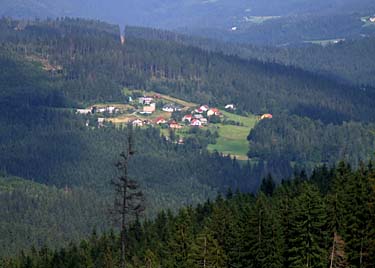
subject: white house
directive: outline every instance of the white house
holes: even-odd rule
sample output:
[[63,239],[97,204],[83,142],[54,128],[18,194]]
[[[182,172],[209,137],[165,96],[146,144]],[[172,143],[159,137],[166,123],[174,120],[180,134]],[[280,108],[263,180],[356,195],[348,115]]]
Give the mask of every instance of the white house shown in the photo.
[[105,109],[109,112],[108,113],[112,114],[115,113],[116,109],[115,107],[111,106],[109,107],[108,107]]
[[207,125],[208,124],[208,120],[205,118],[204,118],[200,119],[200,120],[203,125]]
[[143,104],[148,105],[152,103],[153,102],[153,98],[151,97],[140,97],[139,100],[139,104]]
[[235,110],[236,108],[234,104],[227,104],[225,107],[225,109],[230,110]]
[[173,111],[174,113],[175,109],[174,105],[169,104],[165,105],[162,109],[163,111],[172,113]]
[[375,23],[375,15],[374,17],[370,17],[369,20],[370,22]]
[[85,115],[93,113],[92,112],[92,110],[90,109],[77,109],[76,112],[76,114],[80,114]]
[[99,118],[97,119],[98,125],[99,128],[103,127],[105,122],[105,118]]
[[142,127],[143,125],[143,121],[139,119],[136,119],[131,122],[134,127]]

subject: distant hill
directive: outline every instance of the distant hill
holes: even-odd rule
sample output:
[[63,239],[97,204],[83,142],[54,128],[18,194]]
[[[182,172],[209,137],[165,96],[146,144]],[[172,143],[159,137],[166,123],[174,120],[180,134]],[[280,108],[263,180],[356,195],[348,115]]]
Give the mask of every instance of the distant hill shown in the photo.
[[[31,1],[19,0],[14,1],[6,0],[0,3],[0,15],[22,18],[74,16],[103,20],[122,25],[136,25],[169,29],[178,29],[182,31],[189,31],[206,36],[215,37],[236,41],[257,43],[280,44],[300,42],[307,39],[328,39],[340,37],[358,37],[358,32],[363,33],[361,28],[360,17],[374,13],[375,9],[373,1],[367,0],[328,0],[302,0],[298,1],[292,0],[284,1],[274,0],[268,1],[254,0],[250,1],[240,0],[223,0],[219,1],[189,0],[178,1],[164,0],[149,0],[145,1],[127,0],[123,1],[117,0],[102,1],[96,0],[81,0],[75,1],[69,0],[57,1],[35,0]],[[232,27],[236,27],[236,32],[229,31]]]

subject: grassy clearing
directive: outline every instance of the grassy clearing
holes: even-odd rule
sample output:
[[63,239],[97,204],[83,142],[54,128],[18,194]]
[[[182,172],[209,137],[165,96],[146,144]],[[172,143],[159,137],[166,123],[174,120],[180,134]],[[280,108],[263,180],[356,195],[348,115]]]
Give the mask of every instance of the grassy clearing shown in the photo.
[[217,130],[219,134],[219,137],[216,144],[212,144],[207,147],[211,151],[217,151],[227,155],[228,154],[235,157],[240,160],[248,160],[247,154],[249,147],[247,137],[250,131],[255,125],[258,120],[256,116],[243,116],[232,114],[227,112],[223,112],[223,114],[227,119],[235,121],[243,124],[243,126],[226,125],[220,124],[216,124],[212,130]]

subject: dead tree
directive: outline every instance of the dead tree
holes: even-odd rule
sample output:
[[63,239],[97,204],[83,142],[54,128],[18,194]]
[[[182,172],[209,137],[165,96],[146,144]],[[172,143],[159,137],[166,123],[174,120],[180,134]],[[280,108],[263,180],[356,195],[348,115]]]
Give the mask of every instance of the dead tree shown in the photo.
[[139,190],[139,186],[137,182],[129,178],[129,161],[136,152],[133,148],[133,130],[130,124],[127,129],[128,131],[125,150],[120,155],[120,159],[117,163],[116,166],[120,174],[119,177],[112,181],[112,185],[114,186],[116,196],[113,209],[111,211],[113,218],[120,225],[121,237],[121,268],[126,268],[126,233],[128,224],[135,218],[139,216],[144,210],[144,197],[142,191]]

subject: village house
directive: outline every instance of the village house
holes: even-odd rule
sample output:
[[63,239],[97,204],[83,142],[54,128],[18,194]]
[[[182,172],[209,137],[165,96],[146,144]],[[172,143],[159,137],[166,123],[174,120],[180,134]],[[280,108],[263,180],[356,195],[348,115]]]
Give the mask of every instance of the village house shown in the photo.
[[106,108],[108,113],[112,114],[116,112],[116,108],[112,106]]
[[173,112],[175,111],[174,106],[172,104],[169,104],[165,105],[162,109],[163,111],[172,113]]
[[200,114],[202,114],[204,111],[200,108],[196,109],[195,108],[194,112]]
[[212,108],[207,111],[207,116],[215,116],[213,115],[218,116],[221,114],[219,110],[220,109],[214,108]]
[[132,126],[135,127],[142,127],[144,123],[143,121],[139,119],[134,119],[136,120],[131,121]]
[[201,114],[195,114],[194,117],[196,119],[201,119],[205,117]]
[[76,112],[76,114],[87,115],[92,113],[92,109],[77,109]]
[[159,117],[155,119],[155,123],[158,125],[162,124],[166,124],[167,122],[163,117]]
[[180,111],[182,110],[180,106],[173,104],[169,104],[165,105],[162,109],[163,111],[172,113],[172,112],[176,111]]
[[192,122],[190,121],[194,118],[193,117],[191,114],[187,114],[189,115],[185,115],[182,119],[182,122],[189,121],[187,122]]
[[207,125],[208,124],[208,120],[205,118],[204,118],[200,119],[200,120],[203,125]]
[[148,97],[144,96],[145,97],[140,97],[139,100],[139,104],[148,105],[150,105],[153,101],[154,99],[152,97]]
[[171,121],[169,124],[169,128],[174,129],[180,129],[183,127],[175,121]]
[[226,106],[225,104],[225,109],[228,110],[235,110],[236,108],[234,104],[227,104]]
[[202,107],[201,105],[199,109],[203,111],[203,112],[207,112],[209,110],[209,106],[207,105],[202,105]]
[[93,107],[92,109],[93,113],[103,113],[108,112],[106,113],[112,114],[116,113],[120,110],[115,107],[111,106],[107,107],[99,107],[101,108]]
[[197,127],[201,127],[202,126],[202,122],[198,119],[193,119],[190,124],[192,126]]
[[261,120],[266,119],[272,119],[273,117],[273,115],[271,114],[263,114],[260,118]]
[[375,15],[374,17],[370,17],[369,20],[370,22],[375,23]]
[[152,103],[148,106],[144,106],[142,111],[141,114],[151,114],[156,111],[156,104],[154,103]]
[[99,129],[100,128],[104,127],[105,119],[106,118],[99,118],[97,119],[98,125]]

